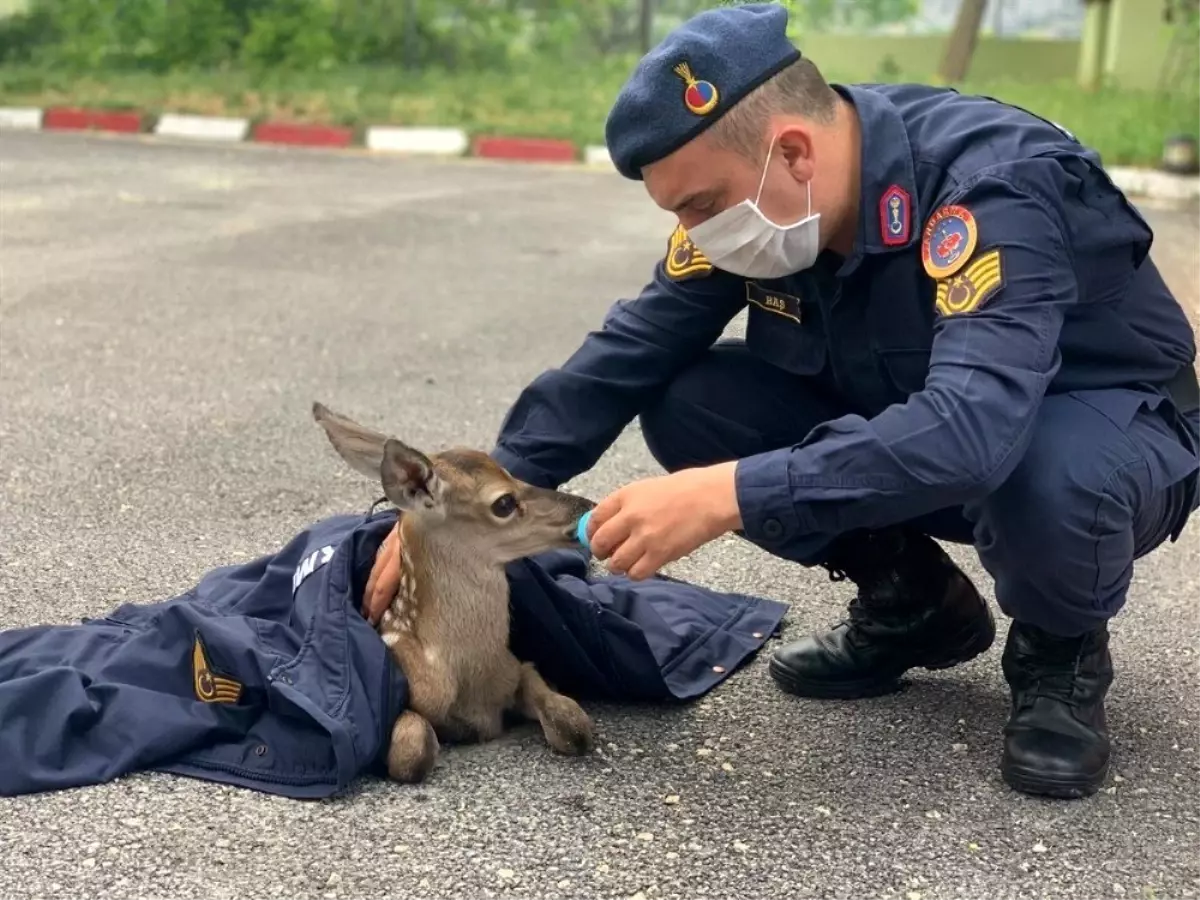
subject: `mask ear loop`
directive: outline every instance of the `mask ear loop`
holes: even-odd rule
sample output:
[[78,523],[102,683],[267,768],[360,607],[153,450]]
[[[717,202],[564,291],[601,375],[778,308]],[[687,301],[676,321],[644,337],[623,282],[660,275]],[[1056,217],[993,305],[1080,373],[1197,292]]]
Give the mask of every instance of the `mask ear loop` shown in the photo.
[[756,207],[758,206],[763,188],[765,184],[765,178],[768,170],[770,158],[777,135],[773,135],[771,139],[760,179],[760,183],[756,197],[754,202]]
[[[760,179],[760,183],[754,203],[755,207],[759,207],[760,197],[765,184],[765,179],[769,166],[770,155],[777,137],[773,135],[770,143],[768,149],[766,161]],[[811,184],[811,180],[806,182],[807,202],[808,209],[805,221],[812,218]]]

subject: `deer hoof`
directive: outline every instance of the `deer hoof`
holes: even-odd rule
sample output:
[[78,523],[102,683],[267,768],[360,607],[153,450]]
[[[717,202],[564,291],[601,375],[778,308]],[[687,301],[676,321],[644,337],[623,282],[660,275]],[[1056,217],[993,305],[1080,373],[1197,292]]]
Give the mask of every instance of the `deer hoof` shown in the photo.
[[589,753],[594,746],[592,724],[589,717],[575,701],[563,695],[555,694],[548,699],[542,711],[541,722],[545,736],[549,744],[558,752],[569,755],[583,755]]
[[388,754],[387,765],[390,778],[401,782],[412,783],[423,781],[432,769],[438,756],[439,744],[434,730],[428,721],[415,712],[405,711],[397,720],[393,728]]

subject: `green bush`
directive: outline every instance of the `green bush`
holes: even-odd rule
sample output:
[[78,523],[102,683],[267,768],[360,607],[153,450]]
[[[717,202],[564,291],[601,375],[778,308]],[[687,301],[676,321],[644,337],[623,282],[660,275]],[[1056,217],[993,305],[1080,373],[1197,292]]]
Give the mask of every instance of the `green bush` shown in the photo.
[[234,0],[80,0],[35,0],[30,9],[0,22],[0,63],[30,62],[74,72],[139,69],[156,72],[178,67],[212,67],[229,60],[240,40],[240,23],[235,9],[247,5]]
[[[321,0],[83,0],[34,0],[28,10],[0,22],[0,63],[36,63],[77,72],[91,72],[136,69],[159,72],[180,69],[215,68],[242,63],[256,68],[326,68],[342,61],[334,32],[337,4]],[[343,0],[342,5],[359,6],[358,0]],[[359,26],[365,30],[369,24],[365,19]]]
[[328,70],[338,64],[338,48],[332,33],[334,22],[331,8],[318,0],[271,0],[250,17],[249,28],[240,48],[241,61],[251,69],[264,70]]
[[[29,9],[0,22],[0,63],[36,63],[82,73],[131,69],[161,71],[246,65],[261,70],[325,70],[339,65],[402,64],[408,69],[502,69],[534,53],[583,60],[636,44],[637,5],[629,0],[502,0],[486,3],[475,0],[31,0]],[[709,5],[708,0],[674,0],[688,9]]]

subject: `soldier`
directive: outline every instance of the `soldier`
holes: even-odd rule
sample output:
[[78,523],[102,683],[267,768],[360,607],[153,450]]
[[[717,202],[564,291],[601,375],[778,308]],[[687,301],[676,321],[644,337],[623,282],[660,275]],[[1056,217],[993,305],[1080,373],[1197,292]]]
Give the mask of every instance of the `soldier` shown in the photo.
[[[1152,230],[1106,175],[1096,154],[1052,122],[993,100],[920,85],[831,85],[788,39],[786,9],[768,4],[713,9],[693,17],[643,59],[621,91],[606,123],[607,143],[616,167],[679,220],[650,282],[635,300],[618,302],[569,359],[530,383],[508,413],[493,454],[518,477],[551,488],[590,468],[636,416],[652,454],[669,474],[625,485],[598,504],[588,529],[594,553],[638,579],[731,530],[774,555],[851,580],[858,589],[843,623],[777,650],[769,669],[781,689],[808,697],[857,698],[894,690],[907,669],[952,667],[987,651],[995,637],[994,621],[978,590],[933,539],[973,545],[994,582],[997,605],[1012,621],[1000,665],[1013,695],[1000,768],[1007,782],[1020,791],[1063,797],[1088,796],[1104,782],[1111,756],[1103,703],[1113,676],[1106,624],[1125,603],[1135,560],[1178,535],[1197,504],[1197,389],[1193,330],[1148,255]],[[391,589],[395,542],[386,542],[367,590],[373,610]],[[746,340],[718,341],[729,320],[748,307]]]

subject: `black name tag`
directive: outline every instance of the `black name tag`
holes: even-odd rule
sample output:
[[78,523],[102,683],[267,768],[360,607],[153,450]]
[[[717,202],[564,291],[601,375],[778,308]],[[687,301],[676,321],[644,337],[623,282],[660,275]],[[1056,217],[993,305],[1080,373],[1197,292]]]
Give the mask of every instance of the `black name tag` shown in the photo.
[[795,296],[766,290],[756,283],[746,282],[747,301],[768,311],[800,323],[802,319],[800,298]]

